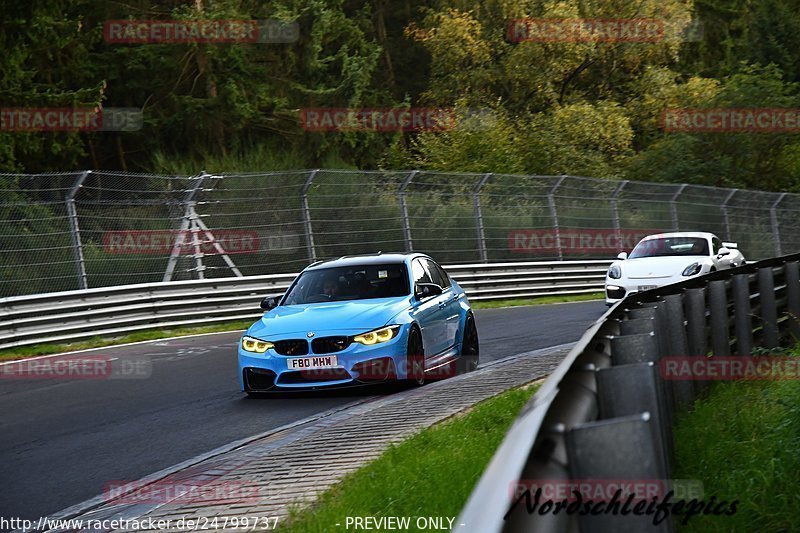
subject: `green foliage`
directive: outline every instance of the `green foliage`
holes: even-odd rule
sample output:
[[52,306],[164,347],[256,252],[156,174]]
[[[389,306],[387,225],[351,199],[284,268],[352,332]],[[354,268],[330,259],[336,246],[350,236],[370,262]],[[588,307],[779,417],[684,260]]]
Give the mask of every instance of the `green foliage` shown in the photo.
[[[552,174],[569,173],[601,177],[696,183],[797,191],[800,180],[800,147],[794,134],[671,133],[662,131],[659,120],[664,110],[685,107],[800,107],[800,0],[745,2],[741,0],[548,1],[530,0],[402,0],[276,0],[267,4],[253,0],[135,0],[126,3],[50,0],[5,6],[0,31],[3,106],[12,107],[132,107],[144,110],[144,128],[137,132],[0,132],[0,170],[29,172],[87,168],[193,173],[217,165],[228,170],[265,170],[278,167],[417,168],[430,170]],[[115,44],[104,41],[103,23],[121,19],[222,19],[277,20],[299,24],[299,39],[292,43],[203,43]],[[404,107],[437,106],[457,108],[458,125],[449,131],[400,133],[303,131],[298,112],[307,107]],[[664,36],[651,42],[512,42],[507,35],[510,20],[522,18],[654,19],[663,23]]]

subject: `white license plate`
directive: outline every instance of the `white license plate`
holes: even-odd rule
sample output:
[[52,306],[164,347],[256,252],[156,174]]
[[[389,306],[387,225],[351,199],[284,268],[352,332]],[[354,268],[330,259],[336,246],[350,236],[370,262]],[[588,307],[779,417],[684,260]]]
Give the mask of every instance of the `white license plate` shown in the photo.
[[292,370],[319,369],[333,368],[337,367],[337,356],[318,356],[315,357],[291,358],[287,360],[288,369]]
[[638,287],[638,291],[645,291],[658,288],[658,286],[656,285],[641,285],[639,286]]

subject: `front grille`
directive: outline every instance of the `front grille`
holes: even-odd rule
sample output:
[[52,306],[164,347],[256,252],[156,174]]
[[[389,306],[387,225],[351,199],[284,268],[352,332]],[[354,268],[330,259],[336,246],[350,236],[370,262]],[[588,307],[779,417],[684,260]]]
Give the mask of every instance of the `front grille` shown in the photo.
[[345,370],[341,368],[333,368],[331,369],[303,370],[299,371],[287,372],[282,373],[279,379],[279,384],[297,384],[313,382],[335,381],[346,380],[351,378],[350,374]]
[[287,340],[273,341],[274,349],[278,354],[288,356],[297,356],[306,355],[309,353],[308,342],[304,339],[291,339]]
[[265,391],[271,389],[275,383],[276,374],[272,370],[253,368],[246,368],[244,371],[244,377],[246,389],[254,392],[261,391]]
[[313,353],[318,354],[332,353],[341,351],[348,347],[351,342],[349,337],[343,336],[334,336],[330,337],[323,337],[312,340],[312,349]]

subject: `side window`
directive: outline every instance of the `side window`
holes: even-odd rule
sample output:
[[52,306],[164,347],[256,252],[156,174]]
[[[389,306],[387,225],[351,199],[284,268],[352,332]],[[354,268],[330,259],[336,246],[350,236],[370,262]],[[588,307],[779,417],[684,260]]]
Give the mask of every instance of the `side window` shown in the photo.
[[433,282],[439,285],[444,289],[448,289],[451,285],[449,277],[440,266],[436,263],[430,260],[426,260],[427,266],[433,280]]
[[712,240],[712,252],[711,250],[712,255],[715,255],[722,246],[722,243],[720,239],[716,237],[713,237]]
[[412,263],[412,273],[413,279],[415,284],[420,283],[431,283],[432,281],[430,275],[424,267],[422,263],[419,259],[415,259]]

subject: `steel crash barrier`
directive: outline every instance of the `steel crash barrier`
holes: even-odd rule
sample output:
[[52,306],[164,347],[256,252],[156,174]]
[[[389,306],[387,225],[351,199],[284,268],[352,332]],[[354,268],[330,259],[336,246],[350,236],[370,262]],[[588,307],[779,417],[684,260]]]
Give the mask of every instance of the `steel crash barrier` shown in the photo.
[[[281,295],[288,288],[297,273],[128,285],[4,298],[0,299],[0,349],[34,344],[66,342],[98,336],[116,336],[149,329],[192,326],[238,320],[255,319],[260,316],[259,303],[264,297]],[[462,286],[473,301],[591,293],[602,291],[606,272],[611,261],[579,261],[525,262],[453,265],[444,267]]]
[[[619,513],[620,505],[592,508],[586,513],[578,505],[567,512],[584,491],[569,492],[582,483],[602,493],[603,480],[615,480],[618,484],[657,481],[662,498],[675,490],[679,480],[670,480],[673,452],[672,427],[676,416],[688,410],[696,398],[706,390],[714,373],[696,374],[694,379],[674,379],[669,365],[679,358],[699,360],[706,366],[728,362],[741,368],[752,362],[751,354],[800,339],[800,253],[702,276],[688,281],[628,296],[608,311],[583,336],[553,374],[543,384],[510,429],[456,522],[463,531],[502,532],[563,532],[674,531],[677,520],[668,509],[656,526],[653,514]],[[565,506],[557,513],[544,497],[557,500],[566,494]],[[544,487],[550,491],[537,501],[535,491]]]

